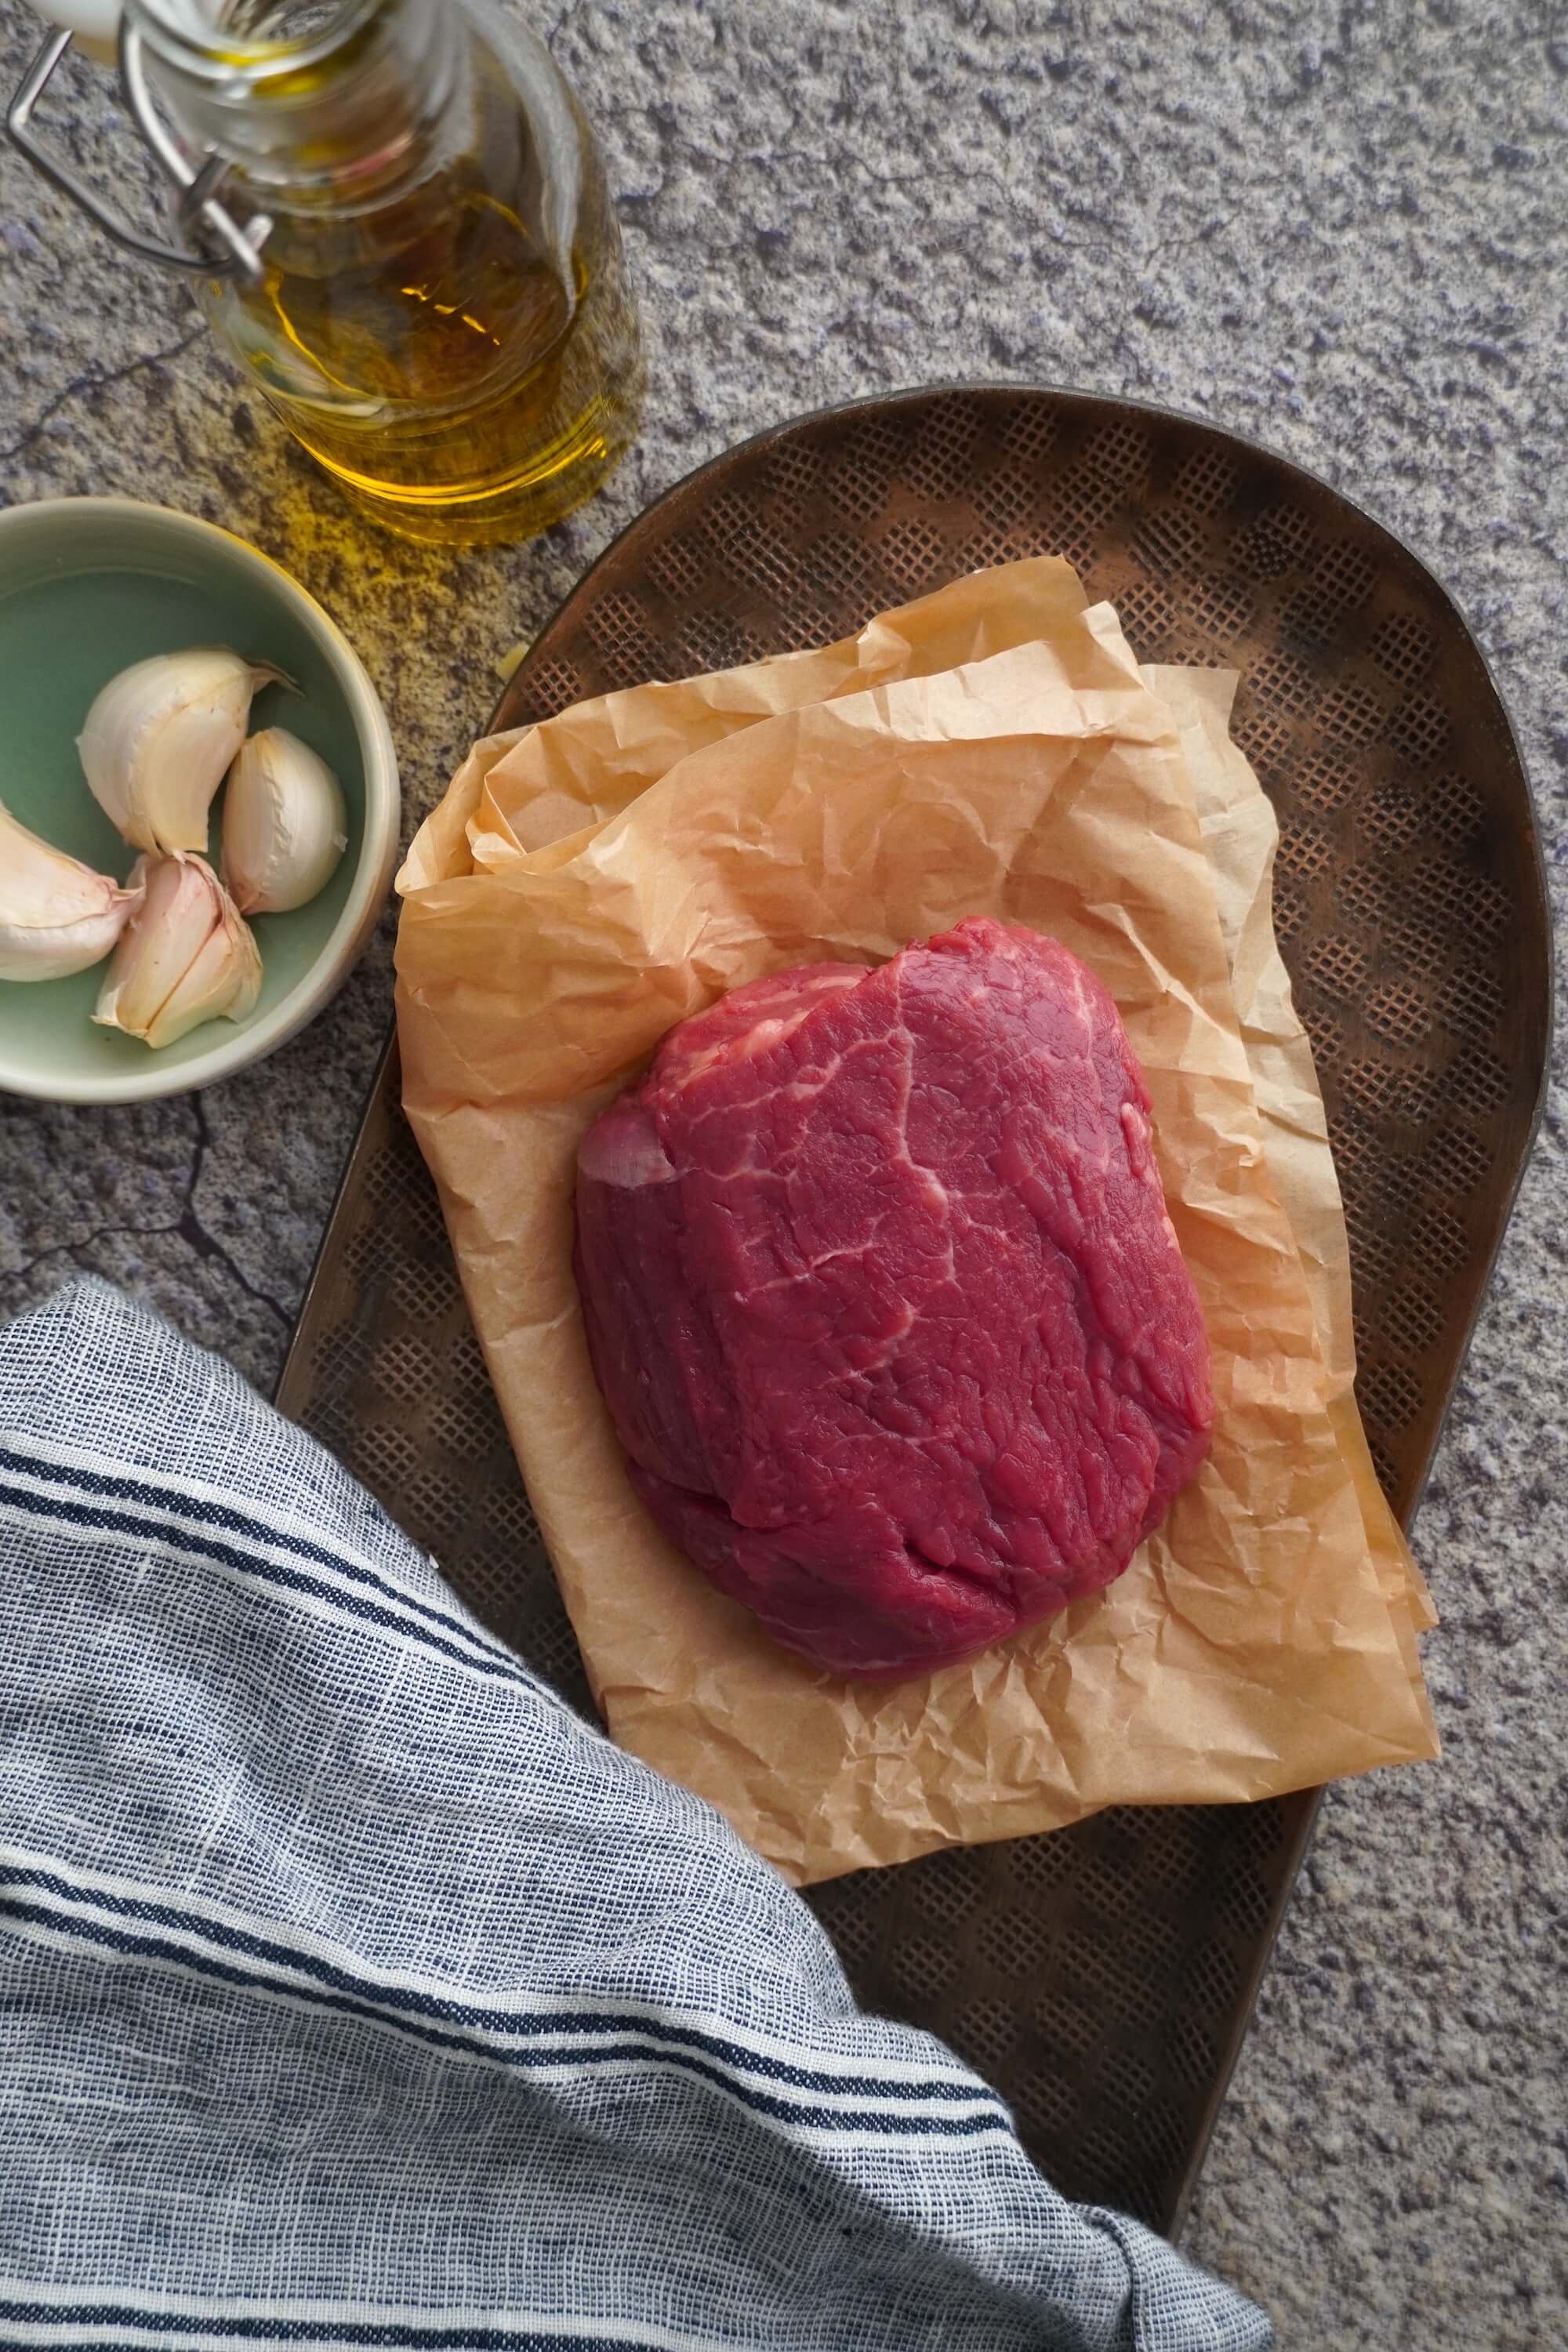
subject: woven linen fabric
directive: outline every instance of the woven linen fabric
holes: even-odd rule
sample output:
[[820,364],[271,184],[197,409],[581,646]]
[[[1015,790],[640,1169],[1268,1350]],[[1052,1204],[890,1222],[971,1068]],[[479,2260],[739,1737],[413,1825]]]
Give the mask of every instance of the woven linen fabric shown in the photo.
[[811,1913],[713,1811],[611,1747],[489,1635],[362,1488],[226,1369],[100,1283],[79,1283],[0,1332],[0,2343],[194,2351],[220,2347],[574,2347],[574,2352],[1250,2352],[1272,2341],[1263,2315],[1127,2218],[1066,2203],[1028,2164],[1000,2099],[933,2038],[861,2014]]

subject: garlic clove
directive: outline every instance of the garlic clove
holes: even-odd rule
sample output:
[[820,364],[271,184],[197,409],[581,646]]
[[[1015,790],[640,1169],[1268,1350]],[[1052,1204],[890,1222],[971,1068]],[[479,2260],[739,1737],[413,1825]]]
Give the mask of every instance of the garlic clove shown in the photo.
[[225,893],[221,920],[162,1007],[146,1034],[146,1043],[154,1049],[169,1044],[201,1024],[218,1015],[238,1022],[255,1009],[263,979],[261,960],[252,932]]
[[144,1035],[169,994],[204,947],[216,922],[216,895],[199,861],[180,857],[159,858],[143,856],[133,869],[132,881],[142,883],[145,896],[137,918],[128,928],[110,966],[93,1018],[103,1024],[120,1026],[133,1034]]
[[68,976],[100,961],[113,948],[142,896],[138,887],[123,888],[33,834],[0,804],[0,980],[27,982]]
[[333,772],[316,753],[285,729],[261,730],[242,746],[229,772],[222,814],[223,876],[242,913],[273,913],[292,910],[314,898],[331,877],[348,843],[344,798]]
[[206,847],[209,807],[224,775],[244,740],[253,696],[267,683],[281,680],[282,673],[223,649],[196,649],[146,659],[122,671],[99,692],[77,743],[89,785],[115,826],[131,844],[147,852],[201,851]]
[[92,1018],[101,1025],[117,1027],[155,1048],[169,1045],[199,1024],[220,1014],[239,1021],[254,1009],[263,973],[254,938],[216,876],[200,857],[174,855],[141,858],[131,878],[144,887],[142,905],[131,920],[113,957]]

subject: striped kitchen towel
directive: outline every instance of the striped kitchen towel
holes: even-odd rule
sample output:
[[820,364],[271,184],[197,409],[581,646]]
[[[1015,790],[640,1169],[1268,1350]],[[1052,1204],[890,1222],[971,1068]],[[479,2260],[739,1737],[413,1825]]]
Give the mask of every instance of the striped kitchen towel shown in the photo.
[[0,2343],[185,2352],[250,2347],[494,2347],[494,2352],[989,2352],[1058,2346],[1078,2352],[1247,2352],[1272,2340],[1263,2315],[1126,2218],[1067,2204],[1028,2164],[1001,2100],[936,2041],[861,2013],[806,1906],[707,1807],[605,1743],[489,1634],[347,1474],[217,1362],[101,1284],[81,1283],[0,1332]]

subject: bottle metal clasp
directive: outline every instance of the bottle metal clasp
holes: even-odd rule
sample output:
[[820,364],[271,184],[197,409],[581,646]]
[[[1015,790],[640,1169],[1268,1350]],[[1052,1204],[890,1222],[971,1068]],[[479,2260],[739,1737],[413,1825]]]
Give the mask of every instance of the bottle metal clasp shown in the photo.
[[34,116],[40,98],[75,37],[67,28],[54,32],[34,58],[7,108],[4,124],[9,140],[41,174],[88,215],[113,241],[144,259],[194,277],[242,278],[254,284],[264,275],[259,253],[274,224],[261,214],[242,229],[218,199],[217,189],[226,167],[222,157],[210,152],[194,170],[156,113],[147,82],[142,36],[122,17],[117,37],[120,76],[129,110],[144,142],[178,195],[177,220],[193,242],[185,246],[171,245],[135,227],[103,203],[34,129]]

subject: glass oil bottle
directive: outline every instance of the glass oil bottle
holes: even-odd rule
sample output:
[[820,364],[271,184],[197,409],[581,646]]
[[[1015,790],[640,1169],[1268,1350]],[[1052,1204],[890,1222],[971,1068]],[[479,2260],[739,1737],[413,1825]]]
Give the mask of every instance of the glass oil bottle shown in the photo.
[[[184,257],[209,324],[296,436],[360,508],[404,536],[449,544],[521,540],[561,518],[594,491],[635,436],[643,387],[638,328],[602,163],[580,105],[542,47],[505,5],[466,0],[127,0],[119,48],[133,114],[160,152],[172,134],[171,175],[185,184],[179,218],[199,248],[204,217],[218,221],[239,260],[209,276]],[[122,241],[153,250],[105,218]]]

